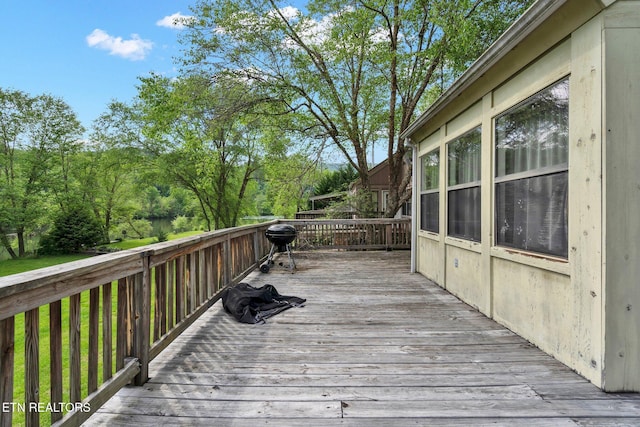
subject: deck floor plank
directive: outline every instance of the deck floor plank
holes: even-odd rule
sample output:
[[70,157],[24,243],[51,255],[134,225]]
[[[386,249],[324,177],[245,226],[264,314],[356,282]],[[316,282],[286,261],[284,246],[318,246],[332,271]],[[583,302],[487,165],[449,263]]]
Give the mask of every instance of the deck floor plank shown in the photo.
[[606,394],[567,367],[421,276],[409,273],[409,252],[366,252],[315,251],[295,253],[298,269],[292,274],[276,265],[268,274],[254,272],[244,280],[255,286],[273,284],[281,294],[307,298],[306,306],[285,311],[261,325],[238,324],[217,303],[151,363],[149,382],[143,386],[124,388],[87,421],[86,425],[125,426],[134,425],[299,426],[383,426],[430,425],[617,426],[640,425],[640,394]]

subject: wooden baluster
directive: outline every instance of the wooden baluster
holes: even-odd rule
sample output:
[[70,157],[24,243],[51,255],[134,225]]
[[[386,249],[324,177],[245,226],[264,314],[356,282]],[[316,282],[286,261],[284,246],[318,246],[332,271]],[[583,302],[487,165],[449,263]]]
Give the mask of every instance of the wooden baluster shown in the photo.
[[116,324],[116,370],[124,369],[124,360],[129,355],[127,351],[127,344],[129,332],[128,329],[128,287],[126,278],[118,279],[117,311]]
[[102,381],[104,382],[108,380],[112,377],[113,364],[112,357],[112,310],[112,283],[109,283],[102,286],[102,291],[103,301],[102,305],[103,339],[103,377]]
[[81,402],[81,325],[81,315],[80,311],[81,295],[80,293],[70,296],[69,301],[69,334],[70,356],[70,402]]
[[87,388],[89,394],[97,390],[98,384],[99,333],[100,305],[100,287],[95,287],[90,290],[89,317],[89,332],[88,365]]
[[222,261],[224,265],[222,286],[226,286],[230,283],[231,279],[231,268],[230,264],[231,260],[231,250],[230,240],[228,236],[224,243],[222,251]]
[[176,319],[176,323],[179,323],[184,317],[184,289],[185,275],[184,266],[185,262],[183,256],[176,259],[176,289],[175,293]]
[[154,279],[155,293],[155,298],[153,302],[154,306],[155,315],[153,321],[153,342],[158,341],[163,334],[162,329],[162,319],[164,315],[163,298],[163,287],[162,282],[164,278],[163,275],[162,268],[163,264],[155,267],[155,275]]
[[221,278],[223,273],[222,260],[222,247],[220,244],[216,244],[216,249],[214,253],[215,271],[215,285],[214,292],[218,292],[221,288]]
[[189,316],[197,306],[196,300],[197,296],[196,291],[197,276],[196,259],[195,252],[188,255],[188,270],[189,275],[188,284],[188,296],[187,303],[188,301],[187,313]]
[[205,256],[205,249],[203,249],[198,251],[198,268],[199,272],[198,276],[199,290],[199,297],[198,306],[204,302],[207,298],[207,288],[208,288],[206,272],[206,266],[207,264]]
[[133,352],[134,318],[135,320],[134,303],[134,294],[135,286],[137,275],[127,277],[127,284],[126,297],[127,295],[126,306],[126,312],[125,316],[126,322],[126,356],[128,357],[132,356]]
[[167,297],[167,264],[164,263],[156,267],[156,280],[159,286],[156,292],[156,296],[158,303],[158,308],[156,311],[156,318],[160,318],[160,336],[164,336],[167,332],[167,303],[166,305]]
[[170,331],[174,325],[174,297],[175,293],[174,290],[176,285],[175,278],[175,260],[169,260],[167,268],[168,268],[167,275],[167,326]]
[[[63,387],[62,364],[62,328],[61,301],[57,301],[49,304],[50,351],[50,385],[51,383],[50,396],[51,402],[62,402]],[[51,422],[53,423],[61,419],[63,414],[60,412],[51,412]]]
[[[14,353],[15,319],[13,316],[0,321],[0,403],[13,403],[13,386],[14,364]],[[0,411],[0,427],[12,427],[12,411]]]
[[39,412],[36,410],[30,410],[30,403],[39,403],[39,311],[39,307],[25,312],[25,400],[27,408],[25,418],[27,426],[39,426]]
[[206,249],[206,268],[207,298],[211,298],[215,292],[214,287],[215,289],[215,284],[214,265],[215,261],[214,252],[214,247],[210,247]]

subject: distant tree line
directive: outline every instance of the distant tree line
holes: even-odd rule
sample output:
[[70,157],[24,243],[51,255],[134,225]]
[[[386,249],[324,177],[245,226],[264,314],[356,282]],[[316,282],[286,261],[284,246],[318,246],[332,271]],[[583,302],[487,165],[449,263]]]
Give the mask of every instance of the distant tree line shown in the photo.
[[[129,104],[113,101],[87,132],[80,124],[74,112],[63,100],[49,95],[31,95],[20,91],[0,89],[0,245],[14,258],[27,255],[27,239],[42,236],[40,252],[74,252],[86,247],[125,237],[145,237],[150,231],[149,218],[191,218],[189,227],[207,230],[236,226],[241,216],[271,214],[286,215],[303,206],[313,186],[315,162],[305,155],[287,156],[288,143],[279,136],[277,142],[269,142],[277,133],[265,131],[266,125],[258,126],[253,116],[229,113],[222,104],[231,102],[234,89],[238,95],[241,88],[225,86],[224,93],[217,93],[218,87],[202,87],[196,78],[173,81],[156,76],[142,80],[139,98]],[[282,188],[269,189],[268,180],[288,183],[287,197],[277,197]],[[285,177],[295,170],[297,177]]]

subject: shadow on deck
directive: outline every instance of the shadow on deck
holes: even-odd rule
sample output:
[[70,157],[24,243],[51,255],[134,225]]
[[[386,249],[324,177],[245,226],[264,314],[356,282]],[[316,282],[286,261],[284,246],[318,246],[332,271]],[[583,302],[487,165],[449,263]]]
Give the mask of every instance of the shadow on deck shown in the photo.
[[303,426],[347,425],[379,426],[400,425],[502,425],[553,426],[640,425],[640,394],[606,394],[559,362],[419,275],[409,273],[409,251],[363,252],[312,251],[295,253],[298,268],[294,274],[276,266],[268,275],[255,271],[243,281],[256,286],[272,283],[280,293],[308,299],[305,307],[287,310],[261,325],[240,324],[223,311],[220,300],[150,364],[150,380],[143,387],[126,387],[104,405],[84,425],[216,425],[251,426],[260,425]]

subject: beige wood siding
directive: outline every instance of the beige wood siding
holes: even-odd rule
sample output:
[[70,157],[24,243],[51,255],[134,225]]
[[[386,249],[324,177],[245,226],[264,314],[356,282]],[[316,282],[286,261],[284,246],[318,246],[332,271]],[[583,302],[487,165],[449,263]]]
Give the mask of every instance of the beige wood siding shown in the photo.
[[604,332],[605,358],[603,386],[605,390],[627,390],[640,391],[640,167],[640,48],[640,1],[628,1],[615,3],[605,14],[604,44],[605,48],[605,101],[606,109],[604,113],[605,139],[604,143],[605,169],[605,254],[605,328]]
[[[570,1],[509,53],[490,71],[478,77],[464,94],[441,106],[412,136],[425,138],[417,146],[421,155],[439,146],[441,155],[440,182],[440,234],[418,232],[417,253],[417,270],[471,305],[509,327],[604,389],[611,391],[640,391],[640,48],[640,1],[617,1],[599,14],[580,23],[575,13],[582,7],[578,1]],[[569,205],[568,258],[562,259],[495,246],[494,118],[498,115],[553,83],[569,76]],[[482,128],[482,237],[479,243],[447,237],[446,143],[479,124]],[[564,20],[571,30],[568,36],[559,28]]]

